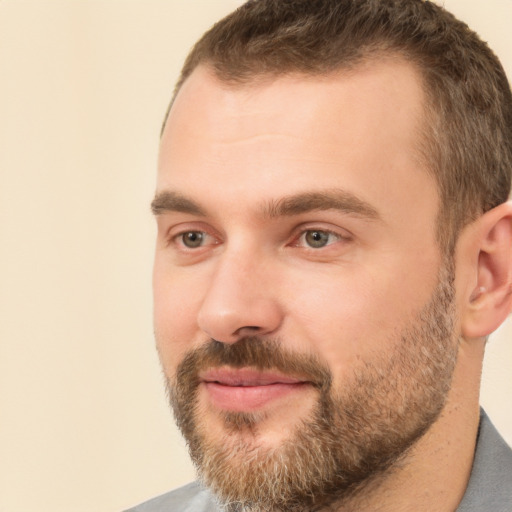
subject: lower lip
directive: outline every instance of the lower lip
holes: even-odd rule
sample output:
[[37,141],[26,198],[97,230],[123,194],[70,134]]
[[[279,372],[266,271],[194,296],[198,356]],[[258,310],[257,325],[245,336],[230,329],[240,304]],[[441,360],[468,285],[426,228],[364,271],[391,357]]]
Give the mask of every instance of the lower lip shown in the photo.
[[262,408],[272,402],[287,397],[292,394],[304,389],[309,384],[300,382],[298,383],[279,383],[257,386],[230,386],[212,382],[205,382],[204,385],[214,406],[220,409],[236,412],[248,412],[255,411]]

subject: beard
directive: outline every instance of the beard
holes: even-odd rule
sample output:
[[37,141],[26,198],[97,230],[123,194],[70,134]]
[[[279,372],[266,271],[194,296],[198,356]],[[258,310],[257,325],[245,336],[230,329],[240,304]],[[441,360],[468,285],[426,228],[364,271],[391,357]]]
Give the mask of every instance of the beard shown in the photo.
[[[454,310],[453,270],[450,265],[444,265],[436,288],[427,305],[391,339],[376,340],[392,348],[373,359],[360,361],[337,387],[326,362],[307,354],[299,354],[285,349],[279,340],[254,337],[241,339],[232,345],[212,340],[187,354],[179,365],[174,379],[167,382],[170,400],[177,423],[187,442],[192,459],[204,484],[212,490],[226,512],[310,512],[335,504],[347,504],[378,483],[404,460],[409,450],[437,420],[446,402],[457,357],[458,341],[453,332]],[[264,414],[233,412],[218,413],[224,430],[223,436],[212,436],[198,399],[199,371],[222,366],[236,368],[249,367],[261,370],[277,370],[286,375],[303,375],[316,388],[318,397],[314,406],[306,417],[296,422],[285,441],[274,447],[265,446],[257,439],[265,419]]]

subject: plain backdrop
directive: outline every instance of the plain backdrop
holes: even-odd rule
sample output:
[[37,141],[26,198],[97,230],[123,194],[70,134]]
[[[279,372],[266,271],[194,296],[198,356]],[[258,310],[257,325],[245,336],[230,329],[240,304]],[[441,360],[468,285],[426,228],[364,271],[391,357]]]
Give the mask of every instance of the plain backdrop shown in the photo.
[[[153,190],[160,124],[181,64],[190,46],[214,21],[241,3],[233,0],[0,0],[0,512],[115,512],[193,479],[193,470],[166,403],[152,335],[151,272],[154,230],[149,208]],[[482,401],[507,440],[512,443],[512,342],[512,327],[506,325],[490,340],[483,379]],[[512,76],[512,0],[447,0],[445,5],[476,29],[493,47]]]

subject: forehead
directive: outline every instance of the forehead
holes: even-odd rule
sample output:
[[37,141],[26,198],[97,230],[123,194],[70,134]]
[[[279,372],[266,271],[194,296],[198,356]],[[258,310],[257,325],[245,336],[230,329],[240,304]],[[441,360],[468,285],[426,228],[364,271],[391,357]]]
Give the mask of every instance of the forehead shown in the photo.
[[[398,54],[379,53],[379,59],[371,58],[351,68],[341,70],[324,75],[310,75],[288,73],[283,75],[264,74],[239,83],[225,82],[221,80],[205,65],[199,66],[184,83],[179,92],[170,113],[171,125],[181,121],[182,116],[189,117],[199,113],[206,120],[204,108],[206,104],[223,111],[226,122],[231,114],[251,113],[249,109],[254,106],[270,103],[274,114],[278,115],[289,106],[300,116],[304,114],[302,106],[308,108],[314,106],[321,109],[328,105],[336,108],[327,108],[334,114],[344,107],[343,100],[368,103],[374,112],[385,114],[385,105],[390,111],[396,107],[413,109],[412,114],[421,114],[424,99],[421,76],[416,67]],[[318,94],[323,92],[331,94],[327,97]],[[253,117],[249,120],[253,123],[258,119]],[[295,103],[297,98],[303,101],[299,104]],[[275,109],[278,102],[281,108]],[[282,118],[285,123],[290,119]]]
[[413,66],[399,59],[390,58],[320,77],[297,75],[258,79],[251,83],[235,86],[222,83],[205,67],[197,68],[184,84],[173,105],[161,141],[157,190],[171,190],[199,196],[208,203],[216,192],[215,205],[222,205],[222,196],[233,198],[243,194],[247,203],[261,199],[279,199],[279,195],[308,192],[312,187],[327,188],[342,188],[368,202],[402,201],[406,189],[412,197],[418,191],[434,187],[420,155],[418,142],[421,138],[424,98],[420,77]]

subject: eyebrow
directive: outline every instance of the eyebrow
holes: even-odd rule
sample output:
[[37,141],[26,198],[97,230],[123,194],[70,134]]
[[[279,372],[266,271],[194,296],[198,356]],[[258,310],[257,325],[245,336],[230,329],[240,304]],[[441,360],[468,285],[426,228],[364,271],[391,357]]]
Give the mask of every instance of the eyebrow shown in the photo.
[[151,209],[153,214],[157,216],[167,212],[178,212],[201,216],[206,216],[206,212],[194,201],[176,192],[165,191],[157,194],[151,203]]
[[304,213],[320,210],[337,210],[342,212],[371,220],[378,220],[380,217],[376,209],[371,205],[348,191],[335,189],[325,191],[301,193],[270,202],[264,211],[265,216],[269,218],[298,215]]
[[[301,193],[285,197],[278,200],[272,200],[263,207],[263,216],[268,219],[297,215],[313,211],[332,210],[337,210],[347,214],[353,215],[371,220],[381,219],[376,209],[368,203],[347,191],[335,189],[325,191]],[[177,212],[206,217],[206,211],[196,202],[177,192],[169,191],[164,191],[157,194],[151,204],[151,209],[154,215],[158,216],[167,212]]]

